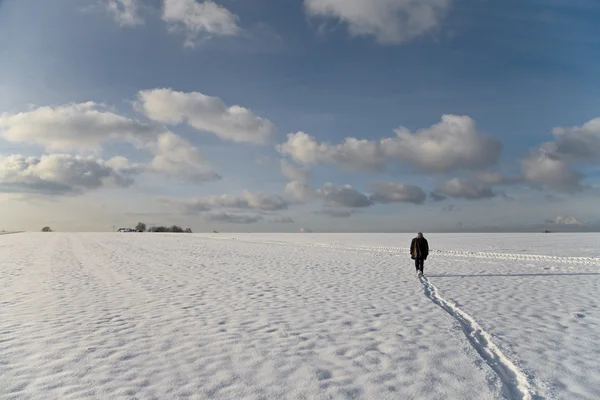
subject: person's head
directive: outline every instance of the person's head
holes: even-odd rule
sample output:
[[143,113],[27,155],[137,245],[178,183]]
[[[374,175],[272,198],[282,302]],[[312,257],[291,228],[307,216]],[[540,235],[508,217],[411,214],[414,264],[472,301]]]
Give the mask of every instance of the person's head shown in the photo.
[[417,237],[419,238],[423,238],[423,233],[422,232],[418,232]]

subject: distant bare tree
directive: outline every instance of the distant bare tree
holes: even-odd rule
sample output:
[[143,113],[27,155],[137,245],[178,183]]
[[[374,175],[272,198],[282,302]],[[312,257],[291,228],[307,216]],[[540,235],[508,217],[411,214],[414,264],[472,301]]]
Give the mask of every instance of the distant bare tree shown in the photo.
[[142,222],[139,222],[136,227],[135,230],[141,232],[146,232],[146,224]]

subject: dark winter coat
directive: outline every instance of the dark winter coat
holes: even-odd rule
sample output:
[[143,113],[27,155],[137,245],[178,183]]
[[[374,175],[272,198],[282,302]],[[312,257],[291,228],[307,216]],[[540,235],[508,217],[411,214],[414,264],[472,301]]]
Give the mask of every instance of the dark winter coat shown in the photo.
[[410,253],[412,259],[421,259],[426,260],[429,252],[428,241],[424,238],[414,238],[411,243]]

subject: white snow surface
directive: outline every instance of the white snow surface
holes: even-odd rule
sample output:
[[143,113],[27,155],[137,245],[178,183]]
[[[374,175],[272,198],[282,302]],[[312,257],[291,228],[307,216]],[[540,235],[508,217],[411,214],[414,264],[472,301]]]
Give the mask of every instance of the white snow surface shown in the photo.
[[262,234],[21,233],[0,236],[0,399],[515,399],[600,399],[600,314],[598,295],[600,279],[600,234],[426,234],[432,251],[425,264],[425,278],[418,279],[407,249],[413,234]]

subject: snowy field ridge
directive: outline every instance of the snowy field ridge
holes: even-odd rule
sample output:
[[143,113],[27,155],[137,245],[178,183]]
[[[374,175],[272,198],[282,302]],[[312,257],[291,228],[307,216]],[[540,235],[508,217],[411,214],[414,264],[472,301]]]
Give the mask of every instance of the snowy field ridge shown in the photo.
[[413,234],[210,234],[26,233],[0,236],[0,399],[511,399],[600,399],[600,271],[600,234],[426,234],[433,251],[425,264],[425,278],[420,280],[406,251]]

